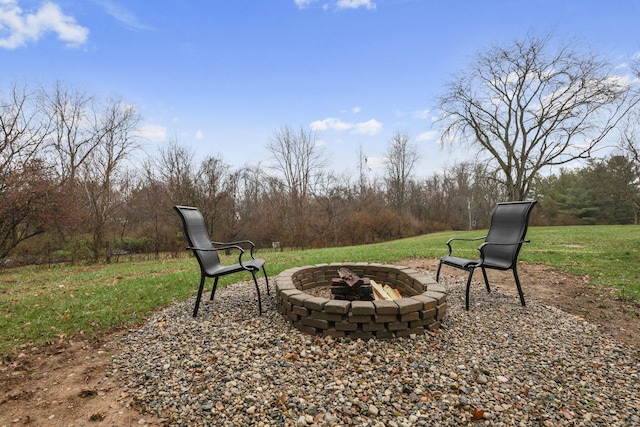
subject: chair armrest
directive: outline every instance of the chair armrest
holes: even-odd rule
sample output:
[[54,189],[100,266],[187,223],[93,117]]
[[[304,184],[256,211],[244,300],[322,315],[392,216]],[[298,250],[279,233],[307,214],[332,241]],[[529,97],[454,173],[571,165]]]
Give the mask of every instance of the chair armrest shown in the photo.
[[254,251],[255,245],[252,241],[248,240],[239,240],[241,241],[229,242],[222,242],[212,241],[211,243],[218,249],[224,249],[216,246],[217,245],[226,245],[239,246],[243,244],[251,246],[250,247],[250,252],[251,258],[255,259],[254,256]]
[[250,245],[251,246],[255,247],[255,245],[252,241],[248,240],[239,240],[241,241],[229,242],[222,242],[212,241],[211,243],[215,245],[239,245],[245,243]]
[[450,238],[446,243],[449,249],[449,251],[448,255],[451,256],[453,248],[452,249],[451,243],[454,241],[472,241],[481,240],[486,238],[486,236],[480,236],[482,237],[470,238]]
[[[186,247],[187,250],[210,251],[215,251],[231,249],[235,249],[239,251],[238,262],[243,269],[248,270],[244,265],[242,261],[242,257],[245,253],[245,249],[238,245],[227,245],[223,246],[218,246],[211,248]],[[253,259],[252,249],[251,251],[251,256]],[[211,242],[214,243],[221,243],[219,242]]]
[[244,253],[245,249],[240,246],[236,245],[230,245],[226,246],[222,246],[218,247],[208,248],[190,247],[192,246],[186,247],[187,250],[210,251],[217,251],[221,250],[234,249],[238,250],[242,253]]
[[512,246],[521,244],[526,243],[530,243],[530,240],[521,240],[519,241],[506,243],[490,242],[485,242],[478,247],[478,249],[480,252],[481,263],[483,263],[485,258],[484,248],[488,246]]
[[520,241],[504,243],[494,242],[485,242],[481,244],[478,248],[478,250],[482,252],[482,249],[486,246],[509,246],[521,244],[526,243],[530,243],[530,240],[520,240]]

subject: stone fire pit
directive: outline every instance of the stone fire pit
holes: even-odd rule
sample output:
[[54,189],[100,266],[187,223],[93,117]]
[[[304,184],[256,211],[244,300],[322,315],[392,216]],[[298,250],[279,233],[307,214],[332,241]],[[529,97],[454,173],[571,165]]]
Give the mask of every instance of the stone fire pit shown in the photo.
[[[434,330],[438,328],[446,312],[446,290],[430,276],[407,267],[374,263],[333,263],[293,268],[283,272],[275,278],[278,311],[299,330],[312,335],[359,338],[363,339],[404,337],[423,334],[425,330]],[[338,268],[347,268],[360,277],[372,279],[381,284],[387,284],[399,290],[403,298],[392,301],[381,300],[371,301],[352,301],[329,299],[329,289],[332,279],[338,277]],[[326,288],[326,296],[319,292],[319,288]]]

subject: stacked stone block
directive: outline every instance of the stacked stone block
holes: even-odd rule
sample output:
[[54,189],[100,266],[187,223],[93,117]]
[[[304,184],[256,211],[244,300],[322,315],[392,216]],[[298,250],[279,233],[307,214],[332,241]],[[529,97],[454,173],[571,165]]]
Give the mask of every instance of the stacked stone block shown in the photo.
[[[275,278],[278,311],[295,327],[301,331],[312,335],[369,339],[374,338],[392,338],[423,334],[427,330],[434,330],[438,328],[446,312],[446,290],[430,276],[407,267],[374,263],[333,263],[294,268],[284,271]],[[392,301],[345,301],[313,296],[306,292],[315,287],[329,286],[332,279],[338,277],[337,270],[342,267],[347,268],[360,277],[366,277],[382,284],[388,284],[398,289],[405,297]]]

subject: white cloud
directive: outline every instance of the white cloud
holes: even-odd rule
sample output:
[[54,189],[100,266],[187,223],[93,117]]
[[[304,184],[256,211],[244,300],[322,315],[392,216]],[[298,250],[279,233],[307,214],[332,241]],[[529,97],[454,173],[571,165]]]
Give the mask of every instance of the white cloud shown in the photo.
[[352,108],[352,112],[355,114],[359,113],[361,111],[361,107],[360,106],[356,106]]
[[355,124],[354,129],[351,133],[356,134],[361,134],[374,135],[379,133],[382,129],[382,124],[374,119],[368,120],[370,121]]
[[313,130],[320,131],[332,130],[340,132],[344,131],[348,131],[352,134],[359,134],[374,135],[379,133],[382,129],[382,124],[374,119],[365,122],[355,123],[342,121],[336,118],[325,118],[327,119],[312,122],[309,127]]
[[315,1],[316,0],[294,0],[294,2],[298,7],[298,8],[302,9],[306,7]]
[[121,23],[130,29],[137,30],[151,30],[151,27],[138,21],[137,17],[130,12],[122,6],[118,4],[111,0],[97,0],[98,4],[102,6],[108,14]]
[[[374,1],[368,0],[337,0],[335,3],[335,7],[338,9],[357,9],[363,7],[369,10],[376,10],[376,5]],[[293,0],[296,5],[299,9],[303,9],[309,6],[318,0]],[[325,10],[329,9],[329,4],[325,3],[322,5],[322,9]]]
[[200,130],[198,130],[195,135],[195,138],[199,140],[204,138],[203,132]]
[[376,4],[370,0],[338,0],[336,4],[338,9],[356,9],[362,7],[364,7],[369,10],[376,10]]
[[417,135],[419,136],[415,139],[418,141],[424,141],[437,140],[439,136],[439,132],[435,131],[427,131]]
[[424,109],[426,110],[422,110],[414,112],[414,117],[422,119],[426,119],[429,118],[431,113],[429,109]]
[[615,66],[616,71],[617,70],[624,69],[628,68],[629,65],[628,62],[623,62]]
[[322,131],[329,130],[344,131],[352,128],[353,124],[345,122],[335,118],[328,118],[326,119],[312,122],[310,125],[311,130]]
[[167,130],[164,126],[150,124],[141,127],[136,135],[142,139],[155,142],[163,142],[167,140]]
[[77,47],[85,43],[88,37],[89,29],[77,24],[74,18],[63,13],[57,4],[49,1],[42,4],[38,10],[33,13],[25,13],[18,5],[17,0],[0,0],[0,48],[13,49],[23,46],[30,41],[37,41],[49,33],[54,32],[59,39],[65,42],[70,47]]

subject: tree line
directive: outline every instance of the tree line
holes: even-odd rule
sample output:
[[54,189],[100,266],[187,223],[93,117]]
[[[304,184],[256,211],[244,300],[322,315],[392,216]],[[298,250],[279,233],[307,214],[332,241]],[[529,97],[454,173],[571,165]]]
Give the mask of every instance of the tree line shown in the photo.
[[[530,37],[506,46],[495,46],[478,54],[467,72],[454,76],[439,99],[443,142],[477,150],[477,160],[455,164],[443,171],[424,178],[415,177],[420,148],[406,132],[398,131],[388,141],[384,174],[375,176],[368,168],[366,154],[361,146],[356,170],[339,174],[327,168],[327,158],[313,129],[280,127],[265,144],[272,156],[272,167],[259,165],[231,166],[219,155],[197,159],[190,149],[174,139],[154,153],[141,153],[140,116],[135,108],[120,98],[104,99],[58,81],[51,88],[14,83],[0,91],[0,259],[13,262],[80,261],[106,262],[124,252],[162,253],[183,250],[185,245],[177,215],[171,209],[173,205],[195,205],[202,211],[213,239],[228,241],[249,238],[261,248],[282,247],[308,248],[371,243],[449,229],[487,228],[491,210],[496,202],[534,198],[540,201],[532,220],[538,224],[574,224],[639,223],[640,202],[640,146],[638,142],[638,94],[632,82],[613,77],[607,62],[594,54],[584,54],[568,43],[552,44],[550,37]],[[595,149],[613,138],[618,148],[605,158],[594,157]]]

